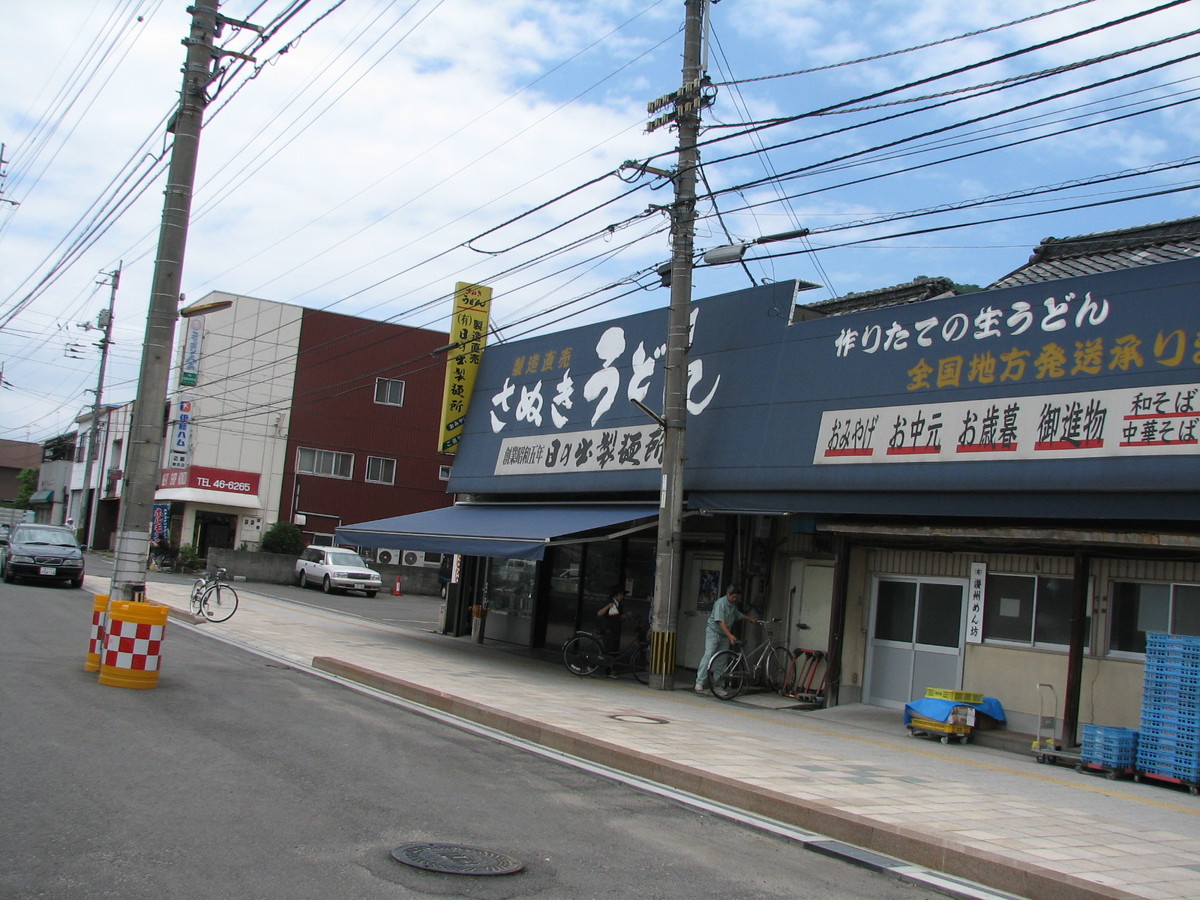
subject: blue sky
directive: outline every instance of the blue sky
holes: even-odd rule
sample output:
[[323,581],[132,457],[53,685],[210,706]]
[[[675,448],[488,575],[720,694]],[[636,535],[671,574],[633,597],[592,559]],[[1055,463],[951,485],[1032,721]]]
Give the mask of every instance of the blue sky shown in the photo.
[[[225,31],[223,46],[255,55],[257,65],[231,66],[207,111],[183,284],[189,301],[220,290],[424,327],[445,328],[454,281],[479,281],[495,287],[495,321],[511,336],[666,305],[652,271],[669,257],[665,214],[670,182],[617,174],[628,159],[670,169],[675,137],[668,129],[645,134],[646,102],[679,86],[683,0],[611,0],[607,3],[504,0],[326,0],[307,4],[260,48],[249,32]],[[750,248],[746,265],[697,269],[694,295],[704,297],[760,281],[802,278],[824,286],[804,297],[815,300],[936,275],[985,286],[1023,263],[1040,240],[1200,215],[1195,159],[1200,38],[1185,36],[1199,20],[1194,1],[1102,28],[1139,10],[1129,2],[810,2],[806,0],[723,0],[712,7],[707,69],[715,87],[705,123],[697,250],[805,227],[809,238]],[[7,68],[0,106],[5,175],[0,213],[0,357],[8,387],[0,390],[0,438],[37,441],[71,429],[74,416],[90,406],[97,370],[96,333],[78,329],[108,303],[97,275],[123,265],[106,401],[132,399],[162,204],[162,174],[125,198],[165,150],[162,122],[177,98],[189,19],[183,0],[10,0],[0,44]],[[266,25],[284,10],[284,0],[228,0],[225,15]]]

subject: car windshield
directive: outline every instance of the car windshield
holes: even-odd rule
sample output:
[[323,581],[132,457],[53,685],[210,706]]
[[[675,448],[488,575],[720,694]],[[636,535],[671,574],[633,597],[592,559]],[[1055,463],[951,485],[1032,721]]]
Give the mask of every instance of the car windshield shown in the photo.
[[348,566],[365,567],[365,563],[357,553],[350,551],[333,551],[328,554],[329,564],[333,565]]
[[73,547],[77,546],[76,540],[70,532],[52,528],[23,528],[14,535],[15,542],[30,544],[42,544],[47,545]]

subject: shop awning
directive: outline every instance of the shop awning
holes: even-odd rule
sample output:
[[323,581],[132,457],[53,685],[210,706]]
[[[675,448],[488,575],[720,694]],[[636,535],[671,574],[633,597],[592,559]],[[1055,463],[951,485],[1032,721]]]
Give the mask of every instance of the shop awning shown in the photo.
[[157,490],[154,496],[155,502],[163,502],[167,501],[201,503],[209,505],[258,510],[263,509],[258,495],[244,495],[221,491],[184,487],[182,488],[169,488]]
[[335,530],[338,543],[363,547],[414,550],[479,556],[541,560],[546,548],[556,540],[657,516],[659,507],[649,504],[601,504],[535,505],[514,504],[461,504],[441,509],[340,527]]
[[32,493],[29,499],[30,505],[36,505],[49,504],[53,502],[54,494],[54,490],[45,490]]

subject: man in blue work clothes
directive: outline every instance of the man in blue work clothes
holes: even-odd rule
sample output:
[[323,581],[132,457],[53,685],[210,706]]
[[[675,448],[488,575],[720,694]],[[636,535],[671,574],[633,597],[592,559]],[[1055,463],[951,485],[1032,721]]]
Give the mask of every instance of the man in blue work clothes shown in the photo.
[[710,661],[715,654],[738,640],[731,630],[732,626],[742,619],[756,621],[754,618],[743,613],[737,607],[741,594],[740,588],[735,585],[730,585],[725,595],[716,601],[706,624],[704,654],[697,669],[695,691],[701,693],[706,691],[705,682]]

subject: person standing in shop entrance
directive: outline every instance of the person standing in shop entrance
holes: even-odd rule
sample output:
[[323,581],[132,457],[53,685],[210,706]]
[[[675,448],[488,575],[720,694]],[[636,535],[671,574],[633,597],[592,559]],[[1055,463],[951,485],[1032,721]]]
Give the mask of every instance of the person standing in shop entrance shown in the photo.
[[725,595],[717,600],[714,604],[706,625],[704,654],[697,668],[695,691],[701,693],[706,691],[705,682],[710,661],[716,653],[739,641],[730,628],[742,619],[755,621],[754,618],[741,612],[737,605],[741,598],[741,589],[735,585],[730,585]]
[[[607,654],[615,654],[619,651],[622,632],[622,619],[631,616],[631,611],[625,607],[626,591],[622,588],[617,588],[610,596],[607,604],[597,612],[604,649]],[[606,675],[611,678],[617,677],[609,666],[606,670]]]

